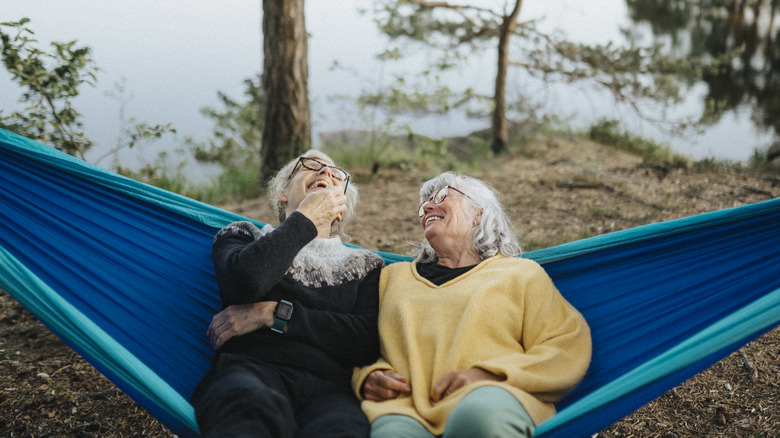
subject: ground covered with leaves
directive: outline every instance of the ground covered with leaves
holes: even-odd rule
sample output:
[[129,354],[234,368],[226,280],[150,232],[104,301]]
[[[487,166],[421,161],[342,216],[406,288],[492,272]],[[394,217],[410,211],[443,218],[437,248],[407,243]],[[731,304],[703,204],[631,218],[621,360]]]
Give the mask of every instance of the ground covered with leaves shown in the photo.
[[[649,164],[638,157],[592,142],[571,138],[559,138],[531,144],[524,152],[485,164],[484,169],[467,172],[492,184],[499,191],[527,250],[534,250],[613,231],[771,199],[780,196],[780,177],[739,174],[731,170]],[[5,293],[0,290],[0,437],[98,437],[173,436],[169,431],[119,390]],[[780,327],[763,336],[600,433],[597,437],[780,437]],[[409,243],[421,235],[416,216],[419,184],[438,172],[418,165],[410,168],[351,169],[362,194],[357,214],[362,220],[352,229],[353,243],[371,249],[407,254]],[[264,199],[223,206],[233,211],[269,223],[275,217]]]

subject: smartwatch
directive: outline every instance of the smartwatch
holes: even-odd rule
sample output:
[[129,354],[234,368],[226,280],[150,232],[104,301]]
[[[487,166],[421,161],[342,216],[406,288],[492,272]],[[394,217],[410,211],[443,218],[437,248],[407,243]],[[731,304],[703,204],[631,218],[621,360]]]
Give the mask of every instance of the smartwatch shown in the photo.
[[290,301],[280,300],[277,305],[274,311],[274,324],[270,327],[272,331],[279,333],[284,333],[287,323],[291,317],[293,312],[293,305]]

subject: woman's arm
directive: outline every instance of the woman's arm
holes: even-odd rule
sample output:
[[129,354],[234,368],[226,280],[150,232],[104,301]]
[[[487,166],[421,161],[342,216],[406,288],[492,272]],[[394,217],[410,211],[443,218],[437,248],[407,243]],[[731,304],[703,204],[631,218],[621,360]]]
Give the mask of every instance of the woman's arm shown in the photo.
[[577,385],[586,373],[591,360],[591,343],[590,330],[585,320],[579,312],[564,299],[541,266],[537,266],[531,273],[531,278],[526,282],[521,296],[523,315],[518,315],[517,320],[523,322],[519,328],[521,335],[519,340],[524,352],[497,357],[475,363],[473,366],[487,371],[510,384],[534,395],[545,402],[557,402]]
[[217,350],[226,342],[233,337],[243,335],[264,327],[268,327],[272,325],[274,320],[274,311],[278,302],[276,301],[265,301],[247,304],[232,305],[221,311],[214,316],[207,331],[207,335],[211,340],[211,345],[212,349]]
[[[293,315],[287,326],[285,336],[289,336],[318,347],[346,366],[358,366],[370,363],[379,357],[379,345],[377,325],[378,297],[376,287],[381,266],[370,272],[360,283],[355,306],[350,312],[337,312],[310,308],[293,299],[294,310]],[[232,337],[242,335],[273,324],[276,301],[264,301],[255,303],[231,305],[214,316],[208,330],[207,334],[211,339],[212,348],[217,349]]]
[[302,214],[294,211],[278,228],[262,236],[260,230],[250,222],[235,222],[220,230],[216,236],[212,246],[212,256],[223,309],[232,304],[245,304],[262,301],[270,289],[280,280],[292,263],[295,257],[302,248],[316,237],[317,230],[313,223]]

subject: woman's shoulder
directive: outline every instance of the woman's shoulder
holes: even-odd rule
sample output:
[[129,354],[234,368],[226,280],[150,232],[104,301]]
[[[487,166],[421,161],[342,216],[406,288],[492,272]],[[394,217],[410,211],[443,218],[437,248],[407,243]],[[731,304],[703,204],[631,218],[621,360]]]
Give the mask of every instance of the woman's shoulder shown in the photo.
[[273,227],[269,225],[265,225],[262,229],[250,221],[237,221],[229,224],[218,231],[214,239],[216,241],[223,238],[230,237],[235,237],[250,241],[254,240],[271,231]]
[[411,267],[412,267],[414,262],[406,261],[401,261],[399,262],[395,262],[384,266],[381,272],[381,277],[383,282],[387,281],[392,277],[399,278],[395,276],[403,273],[407,273],[412,271]]
[[504,256],[498,255],[487,260],[484,267],[486,271],[496,271],[503,272],[507,274],[516,274],[543,273],[545,272],[543,267],[539,263],[534,260],[517,256],[511,257]]
[[372,270],[379,268],[383,268],[385,266],[385,262],[383,258],[378,254],[374,252],[367,249],[355,246],[349,246],[342,244],[352,255],[352,258],[362,259],[368,268]]
[[485,260],[489,263],[499,266],[531,267],[536,266],[540,266],[539,263],[531,259],[519,256],[515,256],[509,257],[510,256],[497,255]]
[[401,262],[396,262],[386,265],[383,269],[383,273],[388,273],[388,274],[399,271],[406,270],[410,268],[414,262],[410,261],[399,261]]

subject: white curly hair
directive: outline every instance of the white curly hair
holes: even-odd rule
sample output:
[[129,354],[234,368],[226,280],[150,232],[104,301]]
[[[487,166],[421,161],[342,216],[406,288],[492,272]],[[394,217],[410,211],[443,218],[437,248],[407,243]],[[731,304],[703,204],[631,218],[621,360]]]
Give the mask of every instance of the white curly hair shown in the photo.
[[[285,204],[278,200],[293,175],[292,173],[301,157],[313,158],[321,161],[325,161],[336,164],[327,154],[317,150],[311,149],[288,163],[278,171],[274,177],[269,180],[268,185],[268,195],[272,205],[276,210],[278,215],[279,223],[282,223],[286,218]],[[346,231],[349,225],[355,217],[355,208],[359,198],[357,186],[350,179],[345,195],[347,199],[345,211],[340,222],[335,221],[332,227],[332,232],[339,235],[346,241],[350,237]],[[296,171],[300,172],[300,165]]]
[[[522,248],[502,205],[499,200],[499,195],[492,186],[478,179],[452,172],[446,172],[422,184],[420,191],[420,203],[429,200],[435,192],[446,186],[454,187],[468,195],[464,199],[477,209],[482,211],[480,221],[474,225],[473,239],[472,244],[478,255],[483,260],[498,254],[510,257],[522,255]],[[422,263],[438,261],[438,255],[424,237],[414,250],[415,259]]]

